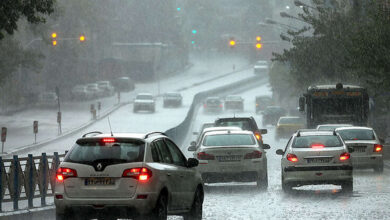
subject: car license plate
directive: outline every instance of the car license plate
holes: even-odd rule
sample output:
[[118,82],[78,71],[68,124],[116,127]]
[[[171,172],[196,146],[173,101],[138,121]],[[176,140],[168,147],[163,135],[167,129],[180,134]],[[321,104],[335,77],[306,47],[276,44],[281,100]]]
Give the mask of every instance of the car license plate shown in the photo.
[[112,178],[86,178],[85,181],[85,185],[113,185],[115,184],[115,180]]
[[361,153],[366,151],[366,146],[354,146],[353,148],[355,153],[356,152]]
[[307,161],[307,163],[329,163],[331,159],[332,158],[308,158]]
[[216,156],[219,162],[229,162],[240,161],[241,159],[241,155],[230,155],[228,156]]

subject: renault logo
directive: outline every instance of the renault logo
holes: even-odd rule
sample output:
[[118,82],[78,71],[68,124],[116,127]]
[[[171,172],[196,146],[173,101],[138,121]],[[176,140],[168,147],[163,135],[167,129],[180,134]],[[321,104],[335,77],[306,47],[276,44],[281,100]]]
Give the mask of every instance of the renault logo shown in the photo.
[[99,172],[102,168],[102,164],[100,163],[98,163],[97,168],[98,171],[99,169]]

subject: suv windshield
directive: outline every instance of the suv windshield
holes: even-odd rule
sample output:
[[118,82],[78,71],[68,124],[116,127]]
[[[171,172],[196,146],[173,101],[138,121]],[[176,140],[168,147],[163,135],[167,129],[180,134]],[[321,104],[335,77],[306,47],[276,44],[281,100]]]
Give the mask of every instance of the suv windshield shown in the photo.
[[130,140],[112,143],[104,143],[99,140],[95,140],[93,141],[86,141],[75,145],[66,157],[64,161],[69,162],[87,164],[92,164],[98,162],[107,162],[110,164],[126,163],[135,162],[143,162],[144,148],[145,143],[139,140]]
[[295,148],[311,148],[313,144],[314,145],[318,145],[319,144],[324,146],[325,147],[339,147],[344,145],[338,136],[330,135],[311,135],[309,136],[304,136],[296,137],[293,142],[292,147]]
[[230,146],[249,145],[255,145],[255,141],[252,135],[246,134],[221,134],[219,135],[209,135],[204,138],[203,142],[203,146]]
[[337,131],[344,140],[375,140],[375,136],[372,130],[360,129],[350,129],[346,130],[341,130]]

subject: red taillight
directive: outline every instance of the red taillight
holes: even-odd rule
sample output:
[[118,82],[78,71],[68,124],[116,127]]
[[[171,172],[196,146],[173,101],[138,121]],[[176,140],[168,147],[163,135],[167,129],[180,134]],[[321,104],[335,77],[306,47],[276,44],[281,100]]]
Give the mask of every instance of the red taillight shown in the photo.
[[140,181],[144,182],[148,181],[151,177],[152,176],[152,172],[147,168],[143,168],[145,167],[141,168],[135,168],[127,169],[123,171],[122,177],[127,177],[136,179]]
[[260,151],[254,151],[250,153],[247,153],[244,158],[245,159],[252,159],[261,158],[262,156],[262,152]]
[[73,169],[67,168],[63,168],[61,167],[57,169],[56,174],[56,178],[58,181],[62,181],[66,179],[67,178],[73,177],[77,177],[77,171]]
[[55,197],[57,199],[63,199],[63,195],[61,194],[56,194]]
[[197,154],[197,158],[200,160],[214,160],[215,158],[215,156],[211,154],[208,154],[204,152],[200,152]]
[[287,154],[286,158],[288,158],[286,159],[292,162],[298,162],[298,159],[296,155],[294,154]]
[[375,144],[374,147],[374,152],[381,152],[383,150],[383,146],[379,144]]
[[341,160],[339,161],[344,161],[349,159],[350,158],[350,154],[346,152],[345,152],[341,154],[339,159]]
[[112,143],[116,142],[116,139],[114,138],[104,138],[103,137],[102,142],[107,143]]
[[218,106],[222,108],[224,106],[221,104]]
[[324,145],[323,144],[319,144],[315,143],[316,144],[312,144],[311,147],[311,148],[316,149],[320,149],[324,148]]

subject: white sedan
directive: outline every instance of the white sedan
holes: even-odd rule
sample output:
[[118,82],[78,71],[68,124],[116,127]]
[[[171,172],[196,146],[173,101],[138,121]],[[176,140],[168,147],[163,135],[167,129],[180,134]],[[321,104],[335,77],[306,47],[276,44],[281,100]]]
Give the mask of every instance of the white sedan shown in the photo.
[[352,155],[352,163],[355,168],[373,168],[375,172],[383,173],[383,148],[378,137],[373,129],[368,127],[345,127],[341,128],[337,128],[336,131],[343,139],[348,147],[353,148]]
[[[199,145],[199,146],[196,150],[195,154],[199,162],[198,170],[199,170],[205,183],[230,182],[256,182],[258,187],[264,189],[268,187],[267,162],[266,152],[263,150],[271,147],[266,144],[260,144],[252,132],[248,131],[226,130],[222,131],[206,132]],[[190,147],[189,151],[196,149]]]

